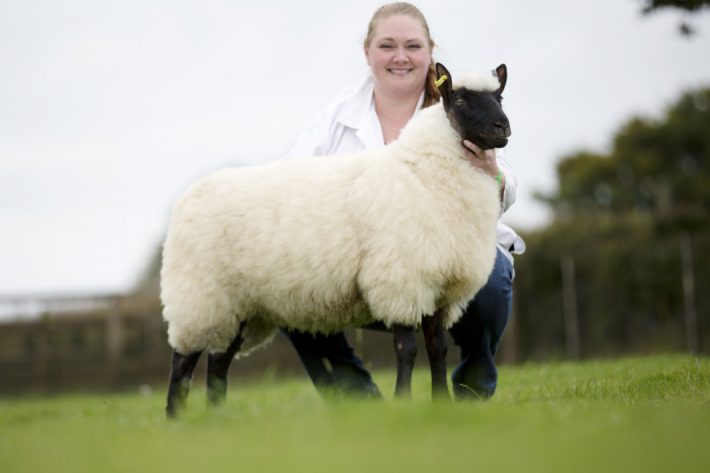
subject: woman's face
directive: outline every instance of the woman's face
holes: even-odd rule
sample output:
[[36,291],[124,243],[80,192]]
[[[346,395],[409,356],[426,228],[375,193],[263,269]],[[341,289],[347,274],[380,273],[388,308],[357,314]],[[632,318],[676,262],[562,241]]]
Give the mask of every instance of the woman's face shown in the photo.
[[424,87],[428,70],[431,60],[431,50],[425,30],[418,20],[407,15],[392,15],[378,21],[370,42],[365,49],[365,53],[374,78],[376,88],[397,95],[416,93],[421,93]]

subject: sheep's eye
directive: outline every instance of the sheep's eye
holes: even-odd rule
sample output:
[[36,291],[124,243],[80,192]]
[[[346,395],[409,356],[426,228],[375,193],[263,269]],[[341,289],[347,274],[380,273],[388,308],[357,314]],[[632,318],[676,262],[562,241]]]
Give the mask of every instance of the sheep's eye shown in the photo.
[[455,100],[454,103],[456,106],[463,106],[464,102],[465,101],[461,98],[459,98]]

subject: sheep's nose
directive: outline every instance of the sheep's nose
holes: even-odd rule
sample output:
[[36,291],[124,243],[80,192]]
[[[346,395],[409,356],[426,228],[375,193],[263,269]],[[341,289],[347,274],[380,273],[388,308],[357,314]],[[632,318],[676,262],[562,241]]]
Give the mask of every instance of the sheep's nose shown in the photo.
[[499,134],[506,136],[504,137],[508,137],[511,135],[511,131],[510,126],[508,121],[499,121],[494,124]]

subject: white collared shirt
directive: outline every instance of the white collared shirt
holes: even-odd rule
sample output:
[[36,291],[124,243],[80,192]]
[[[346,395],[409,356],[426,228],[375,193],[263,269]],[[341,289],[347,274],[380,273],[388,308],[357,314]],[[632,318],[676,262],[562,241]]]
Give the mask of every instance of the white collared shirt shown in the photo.
[[[287,158],[348,154],[384,146],[384,139],[381,126],[375,108],[373,78],[369,75],[358,84],[346,90],[321,111],[300,135],[296,143],[287,155]],[[525,251],[525,243],[517,233],[499,220],[497,228],[497,242],[504,255],[512,262],[511,253],[520,254]],[[505,186],[502,205],[504,212],[514,203],[517,191],[517,175],[506,159],[502,149],[496,149],[496,155],[499,167],[505,176]],[[415,114],[419,111],[423,102],[423,93],[419,101]]]

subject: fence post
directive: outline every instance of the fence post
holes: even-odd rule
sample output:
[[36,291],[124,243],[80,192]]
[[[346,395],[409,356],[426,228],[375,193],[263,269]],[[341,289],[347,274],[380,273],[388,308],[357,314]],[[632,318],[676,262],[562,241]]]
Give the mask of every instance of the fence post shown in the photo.
[[684,316],[685,320],[687,344],[689,352],[693,354],[698,353],[699,348],[697,316],[695,306],[695,285],[693,265],[692,238],[688,233],[683,232],[680,236],[680,241],[684,308]]
[[120,386],[120,376],[121,360],[123,349],[123,338],[122,318],[118,306],[118,301],[114,301],[106,317],[106,352],[107,372],[108,378],[106,381],[108,386],[113,387]]
[[570,256],[563,256],[561,260],[563,308],[567,353],[570,358],[575,359],[580,359],[580,341],[576,291],[574,259]]
[[34,343],[34,351],[32,360],[34,381],[31,385],[31,389],[37,389],[46,394],[52,392],[53,388],[52,380],[55,378],[51,375],[50,361],[52,356],[50,344],[50,332],[51,330],[49,317],[44,314],[37,326],[40,329],[35,331],[33,339]]

